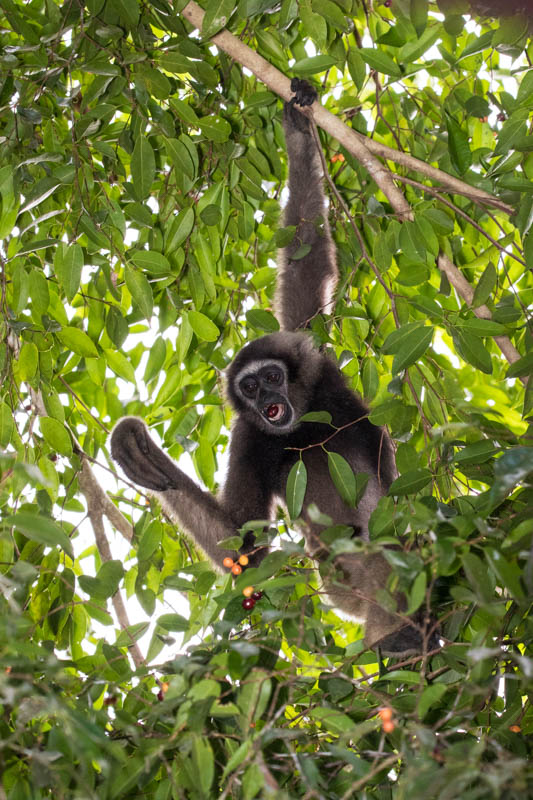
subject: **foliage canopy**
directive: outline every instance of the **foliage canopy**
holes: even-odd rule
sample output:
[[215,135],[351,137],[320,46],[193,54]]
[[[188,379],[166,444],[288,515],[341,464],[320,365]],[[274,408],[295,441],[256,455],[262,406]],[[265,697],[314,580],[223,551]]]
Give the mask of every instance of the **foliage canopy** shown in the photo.
[[[0,797],[11,798],[299,798],[533,798],[531,754],[533,535],[532,365],[533,243],[533,47],[526,17],[470,18],[467,2],[328,0],[208,0],[201,33],[186,20],[185,2],[3,0],[0,31],[1,365],[0,691]],[[389,554],[410,610],[434,606],[447,644],[437,656],[395,664],[362,649],[360,628],[336,616],[321,594],[297,534],[280,520],[281,542],[253,580],[265,595],[250,617],[241,607],[243,579],[219,576],[142,496],[109,476],[108,430],[124,412],[145,417],[176,459],[188,452],[200,480],[213,491],[230,421],[221,399],[218,376],[244,342],[278,327],[271,311],[276,251],[291,231],[277,230],[286,166],[278,96],[210,39],[224,27],[286,75],[306,76],[321,86],[321,102],[373,148],[388,147],[386,164],[414,214],[406,222],[354,153],[324,134],[321,139],[334,186],[330,209],[342,277],[331,329],[317,321],[312,334],[336,353],[350,384],[369,401],[372,421],[388,425],[396,442],[399,477],[372,517],[372,537],[388,543],[403,535],[406,548]],[[454,191],[427,171],[426,164],[458,179]],[[175,656],[174,634],[199,642]],[[189,599],[188,617],[175,612],[176,591]],[[123,599],[135,596],[143,612],[139,622]],[[495,202],[473,201],[479,189]]]

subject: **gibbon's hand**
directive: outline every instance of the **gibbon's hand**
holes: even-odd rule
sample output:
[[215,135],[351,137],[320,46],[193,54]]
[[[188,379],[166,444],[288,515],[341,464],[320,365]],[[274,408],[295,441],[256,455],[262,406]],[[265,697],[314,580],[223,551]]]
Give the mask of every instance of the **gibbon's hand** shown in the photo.
[[111,456],[121,467],[129,479],[135,483],[153,491],[162,491],[179,488],[182,482],[180,470],[170,458],[153,442],[143,421],[134,417],[125,417],[118,422],[111,434]]

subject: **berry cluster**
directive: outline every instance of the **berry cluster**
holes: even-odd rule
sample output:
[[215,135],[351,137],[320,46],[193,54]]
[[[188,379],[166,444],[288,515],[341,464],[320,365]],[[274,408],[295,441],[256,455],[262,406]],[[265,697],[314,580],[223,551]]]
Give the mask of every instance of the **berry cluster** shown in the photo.
[[[242,602],[242,606],[245,610],[250,611],[254,608],[255,604],[262,598],[263,593],[260,591],[256,591],[253,586],[248,586],[243,589],[244,600]],[[230,556],[223,559],[223,566],[231,570],[232,574],[236,577],[242,573],[242,568],[247,566],[249,562],[249,557],[243,554],[238,557],[238,562],[234,562]]]
[[224,558],[223,562],[223,566],[231,570],[232,574],[236,576],[242,573],[242,567],[248,565],[249,561],[248,557],[245,555],[241,555],[236,564],[231,557]]
[[242,602],[242,606],[245,610],[250,611],[254,608],[255,604],[262,598],[263,594],[261,591],[255,591],[253,586],[248,586],[243,589],[243,594],[245,598]]
[[392,708],[385,706],[378,711],[378,715],[381,719],[383,731],[386,733],[392,733],[395,728],[395,724],[393,720],[393,712]]

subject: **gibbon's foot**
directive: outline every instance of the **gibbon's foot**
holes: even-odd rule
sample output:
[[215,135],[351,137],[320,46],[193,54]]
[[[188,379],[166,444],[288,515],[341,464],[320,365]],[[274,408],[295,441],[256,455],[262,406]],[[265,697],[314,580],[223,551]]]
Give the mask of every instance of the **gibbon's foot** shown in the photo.
[[162,491],[179,488],[180,484],[180,471],[173,462],[153,441],[149,435],[146,425],[139,419],[132,417],[126,417],[119,421],[113,430],[111,436],[111,453],[114,460],[120,465],[127,477],[135,483],[154,491]]
[[441,646],[437,631],[433,630],[426,640],[420,627],[413,625],[407,625],[386,636],[372,646],[373,649],[379,647],[384,656],[407,657],[411,655],[421,655],[424,651],[428,652],[437,649]]
[[293,78],[291,81],[291,89],[295,94],[291,101],[284,103],[284,115],[286,120],[291,124],[294,129],[303,133],[310,133],[310,126],[308,118],[294,107],[299,106],[304,107],[311,106],[318,96],[317,92],[313,86],[303,79]]

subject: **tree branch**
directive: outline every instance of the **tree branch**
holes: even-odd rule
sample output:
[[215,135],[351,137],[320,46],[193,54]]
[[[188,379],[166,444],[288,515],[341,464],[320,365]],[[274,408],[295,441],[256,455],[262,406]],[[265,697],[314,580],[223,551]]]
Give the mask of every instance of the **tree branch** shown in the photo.
[[[452,262],[447,255],[441,252],[437,259],[437,264],[440,270],[445,273],[449,281],[478,318],[491,320],[492,316],[488,307],[484,305],[474,308],[472,306],[474,291],[469,283],[461,272]],[[507,336],[495,336],[494,340],[504,356],[510,364],[516,362],[521,356]],[[527,386],[527,377],[522,376],[521,381]]]
[[[103,521],[104,515],[110,517],[109,513],[112,508],[122,517],[98,483],[87,460],[82,457],[82,469],[79,475],[79,484],[87,502],[88,515],[92,525],[99,554],[104,563],[112,560],[112,555],[105,531]],[[130,627],[130,623],[121,593],[118,589],[111,599],[121,629],[126,630]],[[132,639],[131,643],[128,647],[134,663],[136,667],[142,666],[145,662],[137,642]]]
[[[514,213],[514,209],[492,195],[468,184],[412,156],[379,143],[356,132],[318,103],[314,103],[311,109],[316,123],[336,139],[363,164],[386,196],[400,218],[411,219],[411,212],[402,193],[394,184],[389,170],[376,159],[376,155],[387,159],[438,182],[452,192],[468,196],[472,201],[485,205],[491,205],[510,215]],[[251,70],[266,86],[288,102],[291,98],[290,80],[271,64],[228,31],[224,30],[211,38],[217,46],[237,62]],[[181,13],[195,28],[201,30],[203,20],[205,13],[195,1],[191,0]]]

